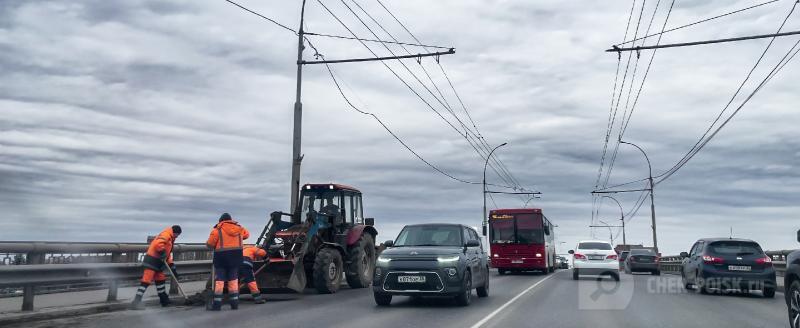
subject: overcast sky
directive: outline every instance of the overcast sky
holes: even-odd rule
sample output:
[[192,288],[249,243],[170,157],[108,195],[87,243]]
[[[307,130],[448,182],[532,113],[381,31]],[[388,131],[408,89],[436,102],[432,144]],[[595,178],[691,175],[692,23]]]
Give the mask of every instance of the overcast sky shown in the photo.
[[[270,211],[288,210],[297,39],[292,33],[222,1],[0,1],[0,204],[3,219],[0,240],[139,241],[173,223],[184,226],[183,242],[203,242],[211,226],[225,210],[253,231],[260,232]],[[623,39],[632,1],[382,0],[423,43],[456,47],[456,55],[441,56],[441,62],[485,139],[492,145],[509,142],[496,153],[522,185],[544,193],[529,205],[541,208],[556,225],[562,253],[580,239],[591,238],[592,201],[608,120],[618,55],[602,51]],[[796,248],[800,187],[800,121],[797,62],[790,62],[689,164],[655,189],[659,239],[663,253],[684,252],[697,238],[733,235],[758,240],[766,250]],[[458,222],[478,227],[481,219],[481,186],[458,183],[432,170],[406,150],[372,119],[349,109],[323,66],[304,67],[303,183],[343,182],[363,190],[366,216],[376,218],[380,241],[393,238],[405,223]],[[656,175],[667,170],[686,153],[720,112],[770,40],[658,50],[625,137],[648,151]],[[374,113],[428,161],[460,179],[480,181],[484,162],[467,143],[379,62],[333,65],[354,105]],[[662,44],[775,32],[794,2],[786,0],[664,35]],[[667,24],[669,28],[751,5],[758,2],[677,0]],[[647,164],[636,148],[621,146],[608,185],[647,177]],[[295,29],[298,24],[300,1],[241,0],[242,4]],[[327,59],[372,56],[358,41],[310,37]],[[349,35],[317,1],[309,0],[306,15],[309,32]],[[749,93],[799,37],[778,39],[743,91]],[[651,245],[649,201],[628,223],[627,242]],[[374,0],[355,0],[402,42],[415,42]],[[434,60],[429,58],[422,63],[461,119],[467,118]],[[374,38],[338,0],[322,1],[361,37]],[[396,61],[388,63],[439,111],[449,115]],[[606,200],[598,218],[617,225],[620,209]],[[651,31],[661,29],[670,1],[661,0]],[[512,196],[495,196],[499,207],[521,207],[522,199]],[[626,212],[631,210],[640,193],[617,195]],[[647,1],[640,33],[645,29],[657,1]],[[635,91],[652,52],[642,51]],[[800,11],[789,19],[784,31],[800,30]],[[404,62],[434,90],[414,59]],[[380,56],[390,55],[384,47],[369,44]],[[595,237],[608,239],[608,229],[596,229]],[[489,182],[505,184],[489,170]]]

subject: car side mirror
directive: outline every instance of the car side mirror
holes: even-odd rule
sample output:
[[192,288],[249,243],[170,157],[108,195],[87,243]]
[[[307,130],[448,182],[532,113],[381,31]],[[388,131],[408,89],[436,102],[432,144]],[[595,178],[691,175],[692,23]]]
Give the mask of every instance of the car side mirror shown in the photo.
[[570,254],[574,254],[575,253],[574,250],[569,250],[568,253]]
[[480,241],[476,240],[472,239],[474,240],[471,240],[467,241],[466,246],[467,247],[479,247],[480,245]]
[[373,218],[365,218],[364,220],[364,224],[368,226],[374,226],[375,219]]
[[799,243],[800,241],[800,230],[798,230],[797,235],[797,239]]
[[688,258],[689,256],[690,255],[686,252],[681,252],[680,255],[682,258]]
[[[487,227],[488,226],[484,225],[482,227],[482,235],[485,236],[487,235]],[[800,241],[800,231],[798,231],[798,238]]]
[[393,247],[394,245],[393,240],[388,240],[383,243],[385,245],[383,246],[389,247]]

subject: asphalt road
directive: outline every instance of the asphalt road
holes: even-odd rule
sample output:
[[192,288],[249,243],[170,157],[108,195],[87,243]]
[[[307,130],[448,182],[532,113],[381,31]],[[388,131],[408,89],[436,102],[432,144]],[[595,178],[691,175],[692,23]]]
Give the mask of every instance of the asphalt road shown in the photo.
[[22,324],[13,327],[150,327],[271,327],[464,327],[468,328],[487,327],[722,327],[788,327],[786,308],[780,293],[773,299],[765,299],[757,294],[702,295],[698,293],[684,291],[677,276],[622,275],[622,283],[585,277],[574,282],[569,271],[563,270],[551,275],[529,274],[499,276],[493,272],[489,298],[474,298],[470,307],[459,307],[448,299],[413,299],[397,296],[390,307],[376,307],[369,289],[350,290],[346,288],[333,295],[268,295],[268,304],[256,305],[245,302],[239,311],[208,312],[198,307],[153,308],[142,311],[128,311]]

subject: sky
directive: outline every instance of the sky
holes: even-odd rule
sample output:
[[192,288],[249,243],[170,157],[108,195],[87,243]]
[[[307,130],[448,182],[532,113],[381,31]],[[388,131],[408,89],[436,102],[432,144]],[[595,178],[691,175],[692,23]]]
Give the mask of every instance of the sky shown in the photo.
[[[138,242],[172,224],[183,225],[182,242],[202,242],[221,213],[228,212],[251,231],[260,232],[272,210],[288,211],[293,110],[296,82],[297,37],[291,32],[223,1],[0,1],[0,207],[3,213],[0,240],[94,241]],[[381,0],[423,44],[456,48],[456,54],[440,56],[441,70],[433,58],[385,62],[398,76],[380,62],[331,64],[345,95],[359,109],[373,113],[421,157],[457,179],[481,182],[484,160],[426,102],[455,124],[447,105],[466,123],[468,118],[455,95],[456,90],[483,138],[491,146],[508,143],[495,153],[522,186],[544,193],[527,204],[541,209],[555,225],[561,254],[583,239],[609,239],[609,228],[591,229],[592,221],[619,225],[620,209],[612,201],[593,198],[610,115],[613,111],[612,89],[620,100],[609,147],[610,159],[623,118],[643,86],[623,139],[641,146],[648,154],[655,176],[668,170],[693,146],[728,102],[769,43],[769,39],[658,50],[642,84],[651,50],[632,55],[603,52],[626,36],[662,29],[671,0],[636,2],[631,16],[631,1]],[[687,250],[697,238],[734,236],[754,239],[770,250],[797,248],[800,142],[798,94],[791,85],[800,75],[798,63],[791,60],[684,168],[654,188],[659,245],[665,255]],[[405,223],[454,222],[480,227],[482,215],[482,185],[460,183],[437,172],[415,157],[373,119],[349,108],[323,64],[303,67],[303,183],[346,183],[363,191],[365,216],[375,218],[379,241],[393,239]],[[776,32],[795,2],[784,0],[663,35],[662,44]],[[749,6],[759,2],[722,0],[695,1],[677,0],[666,23],[667,29]],[[606,184],[610,161],[605,161],[602,185],[610,186],[648,177],[647,164],[638,149],[621,144]],[[800,37],[777,38],[722,120],[735,109]],[[300,1],[240,0],[240,4],[295,30],[299,24]],[[374,56],[358,41],[308,36],[325,59],[366,58]],[[307,1],[306,31],[346,36],[350,33],[316,0]],[[649,201],[626,220],[627,243],[652,244]],[[375,0],[355,0],[392,35],[404,43],[417,43]],[[359,37],[375,39],[341,1],[323,0],[324,4]],[[525,198],[498,194],[488,207],[523,207]],[[626,212],[632,212],[641,193],[615,194]],[[384,40],[389,37],[349,0],[343,0]],[[800,12],[793,12],[782,31],[800,30]],[[486,177],[491,184],[508,185],[490,169]],[[367,43],[380,56],[392,55],[381,44]],[[314,60],[314,50],[307,46],[304,59]],[[393,53],[404,54],[400,45],[387,45]],[[425,52],[421,47],[407,46],[413,54]],[[623,238],[613,227],[614,243]],[[644,188],[645,182],[625,187]],[[416,96],[398,77],[421,95]]]

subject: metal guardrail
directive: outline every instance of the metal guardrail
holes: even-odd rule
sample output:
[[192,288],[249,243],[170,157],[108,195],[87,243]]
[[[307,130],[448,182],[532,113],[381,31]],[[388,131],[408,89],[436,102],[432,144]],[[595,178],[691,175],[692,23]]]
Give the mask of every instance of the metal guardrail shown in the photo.
[[[662,256],[659,265],[661,271],[666,272],[681,272],[683,258],[679,256]],[[794,251],[779,251],[773,252],[767,251],[766,254],[773,258],[773,266],[778,276],[784,276],[786,269],[786,255]]]
[[[107,283],[108,292],[107,301],[117,301],[117,291],[120,283],[140,278],[142,273],[140,262],[150,244],[144,243],[78,243],[56,242],[0,242],[0,288],[22,288],[23,299],[22,311],[32,311],[34,307],[34,297],[37,288],[58,285],[97,282]],[[173,249],[173,258],[182,276],[211,274],[211,253],[204,244],[196,244],[176,244]],[[174,281],[170,285],[170,293],[177,293]]]

